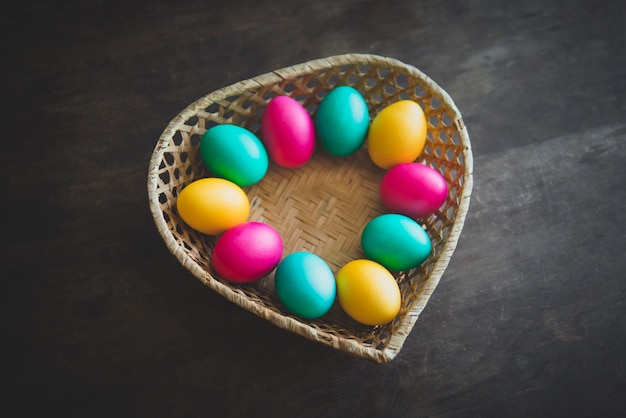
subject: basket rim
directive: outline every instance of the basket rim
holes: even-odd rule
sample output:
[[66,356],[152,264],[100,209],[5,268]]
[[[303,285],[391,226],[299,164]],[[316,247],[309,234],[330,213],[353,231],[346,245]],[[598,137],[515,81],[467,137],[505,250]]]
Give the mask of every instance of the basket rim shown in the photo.
[[[221,88],[201,97],[190,104],[171,120],[160,136],[151,155],[148,172],[147,189],[150,210],[157,229],[169,250],[183,266],[207,286],[232,302],[284,329],[378,363],[387,363],[396,357],[439,282],[456,248],[469,208],[469,203],[473,185],[473,158],[470,140],[460,112],[449,94],[419,69],[393,58],[370,54],[361,54],[351,53],[317,59],[271,71]],[[458,133],[464,160],[463,186],[455,218],[441,253],[417,298],[408,311],[400,320],[396,330],[391,334],[386,346],[381,349],[361,345],[358,341],[326,333],[294,318],[260,306],[248,300],[243,293],[229,287],[212,277],[209,271],[203,269],[181,248],[168,227],[162,214],[161,205],[157,191],[159,167],[170,140],[181,125],[200,110],[205,109],[213,103],[254,88],[259,88],[327,68],[354,64],[361,65],[374,64],[381,67],[396,68],[421,81],[428,88],[430,93],[445,105]]]

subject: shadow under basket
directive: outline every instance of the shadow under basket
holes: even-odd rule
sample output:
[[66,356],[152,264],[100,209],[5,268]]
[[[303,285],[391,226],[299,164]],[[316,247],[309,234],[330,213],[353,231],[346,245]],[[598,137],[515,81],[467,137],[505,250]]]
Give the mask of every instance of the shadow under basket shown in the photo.
[[[418,69],[391,58],[362,54],[347,54],[312,61],[267,73],[212,92],[191,104],[172,120],[160,136],[151,158],[147,184],[150,207],[157,228],[169,250],[196,278],[227,299],[280,327],[339,350],[379,363],[386,363],[397,355],[440,280],[456,247],[468,209],[472,186],[472,157],[470,141],[460,113],[448,94]],[[394,273],[402,295],[401,310],[392,322],[379,326],[364,326],[347,317],[336,300],[328,314],[314,320],[305,320],[289,313],[281,304],[274,290],[274,272],[252,284],[234,284],[218,276],[211,268],[211,258],[216,238],[196,232],[183,222],[176,210],[176,198],[184,186],[197,179],[210,176],[200,157],[199,144],[204,131],[218,124],[228,123],[243,126],[259,136],[260,119],[267,104],[273,97],[281,95],[291,96],[305,107],[313,118],[320,102],[329,91],[340,85],[349,85],[358,90],[366,101],[372,118],[389,104],[406,99],[415,101],[423,107],[428,123],[427,144],[417,161],[437,169],[447,181],[449,190],[447,199],[437,212],[427,218],[417,220],[431,236],[433,253],[419,268]],[[309,251],[323,258],[335,273],[349,261],[365,257],[360,246],[361,231],[370,219],[386,212],[379,195],[379,184],[386,171],[375,166],[370,160],[365,146],[349,157],[336,157],[328,154],[318,145],[310,162],[298,168],[288,169],[271,163],[265,177],[258,183],[244,189],[252,205],[248,220],[268,223],[279,232],[284,242],[283,257],[295,251]]]

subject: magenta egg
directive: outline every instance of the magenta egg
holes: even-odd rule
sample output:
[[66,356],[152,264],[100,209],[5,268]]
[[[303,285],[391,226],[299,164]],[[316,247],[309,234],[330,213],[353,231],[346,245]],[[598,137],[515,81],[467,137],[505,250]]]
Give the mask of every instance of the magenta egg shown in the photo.
[[261,119],[260,134],[262,140],[272,161],[281,166],[289,168],[293,168],[303,165],[312,157],[315,147],[315,133],[313,121],[306,109],[299,102],[288,96],[277,96],[272,99],[265,108]]
[[212,266],[219,275],[230,281],[238,283],[248,283],[258,280],[271,272],[279,263],[282,255],[283,243],[279,233],[272,226],[259,222],[247,222],[229,229],[219,237],[215,245],[212,256]]
[[381,199],[385,207],[391,212],[399,213],[414,218],[423,218],[432,214],[440,208],[447,198],[448,188],[445,178],[436,170],[424,164],[414,162],[401,164],[393,167],[383,176],[380,186]]

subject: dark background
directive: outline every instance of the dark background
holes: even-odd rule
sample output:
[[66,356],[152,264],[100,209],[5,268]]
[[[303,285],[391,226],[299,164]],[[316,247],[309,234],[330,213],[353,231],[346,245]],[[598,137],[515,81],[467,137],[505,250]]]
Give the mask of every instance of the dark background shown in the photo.
[[[619,1],[335,1],[138,1],[50,2],[34,0],[1,5],[2,174],[2,285],[3,407],[14,416],[117,416],[430,417],[623,416],[626,388],[626,214],[626,3]],[[178,264],[157,234],[148,208],[146,186],[149,157],[163,128],[187,104],[216,89],[259,74],[312,59],[350,52],[372,53],[396,58],[421,69],[451,94],[464,117],[475,153],[474,190],[465,229],[446,273],[399,355],[390,364],[378,365],[328,348],[273,326],[210,291]]]

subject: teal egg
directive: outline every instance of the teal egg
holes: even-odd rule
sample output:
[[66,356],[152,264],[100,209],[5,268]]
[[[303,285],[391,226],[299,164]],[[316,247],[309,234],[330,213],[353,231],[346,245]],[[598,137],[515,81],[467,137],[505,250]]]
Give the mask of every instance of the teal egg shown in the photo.
[[240,126],[228,124],[214,126],[206,131],[200,140],[200,154],[206,166],[214,175],[231,181],[241,187],[253,185],[264,177],[268,169],[269,161],[267,151],[258,137],[250,131]]
[[426,260],[431,253],[432,249],[431,241],[426,231],[414,220],[406,216],[398,214],[384,214],[371,219],[362,231],[361,240],[362,249],[368,258],[381,264],[390,270],[397,271],[407,270],[418,266]]
[[334,302],[336,294],[336,286],[333,273],[327,263],[317,255],[307,252],[296,252],[288,255],[279,264],[275,272],[275,290],[282,304],[292,313],[305,319],[319,318],[329,311]]
[[349,86],[339,86],[330,91],[324,98],[318,108],[315,119],[315,125],[317,137],[323,148],[329,153],[336,156],[347,156],[357,151],[363,144],[366,138],[369,127],[369,111],[363,96],[355,89]]

